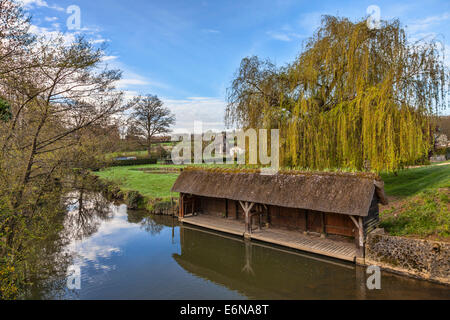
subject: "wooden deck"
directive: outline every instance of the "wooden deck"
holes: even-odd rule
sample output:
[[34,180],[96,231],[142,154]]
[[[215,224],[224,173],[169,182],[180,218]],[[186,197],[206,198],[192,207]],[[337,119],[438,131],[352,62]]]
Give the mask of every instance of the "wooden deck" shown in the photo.
[[305,235],[298,231],[294,231],[275,229],[271,229],[255,230],[251,235],[245,234],[245,226],[242,222],[232,219],[228,219],[205,215],[199,215],[197,216],[185,217],[181,222],[205,228],[252,239],[255,240],[287,247],[343,260],[348,261],[355,262],[356,258],[356,248],[353,242],[338,241],[328,238],[323,239],[315,236]]

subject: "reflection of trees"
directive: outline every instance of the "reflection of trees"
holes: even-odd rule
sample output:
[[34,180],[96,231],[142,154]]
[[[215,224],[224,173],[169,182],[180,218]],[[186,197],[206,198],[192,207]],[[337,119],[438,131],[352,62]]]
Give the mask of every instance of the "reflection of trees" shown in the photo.
[[112,212],[110,202],[98,192],[93,187],[89,182],[89,180],[83,179],[80,181],[76,181],[74,191],[70,192],[66,197],[66,203],[67,213],[64,225],[66,235],[69,239],[80,240],[97,232],[101,222],[112,218]]
[[160,224],[154,220],[154,218],[149,216],[144,218],[141,223],[142,228],[147,232],[149,232],[152,236],[157,235],[164,229],[164,225]]
[[146,211],[142,210],[129,210],[127,211],[128,217],[128,219],[127,219],[129,223],[137,224],[141,224],[141,223],[148,214]]
[[[111,204],[99,193],[98,186],[93,180],[88,177],[73,176],[66,179],[67,184],[63,190],[71,190],[64,195],[56,194],[37,209],[47,213],[44,217],[48,218],[43,224],[48,232],[56,232],[44,242],[36,238],[26,247],[29,252],[26,264],[30,270],[27,270],[27,281],[33,284],[23,294],[24,298],[37,299],[44,299],[63,298],[66,293],[66,273],[68,266],[73,263],[74,253],[66,250],[71,241],[80,240],[93,234],[98,230],[101,222],[112,218]],[[59,214],[51,214],[55,211]]]
[[73,258],[72,254],[62,249],[68,244],[64,239],[61,238],[57,240],[44,242],[40,248],[36,248],[36,254],[33,260],[28,261],[34,272],[30,280],[32,284],[24,294],[24,298],[31,299],[40,299],[44,300],[61,298],[64,295],[66,287],[66,272],[69,265],[72,264]]
[[175,218],[171,216],[157,215],[149,214],[148,211],[142,210],[128,210],[128,222],[141,225],[144,230],[152,235],[157,235],[166,227],[174,228],[178,224]]
[[51,299],[64,292],[65,288],[65,280],[67,267],[72,263],[72,255],[64,250],[70,240],[61,232],[64,222],[63,208],[61,206],[61,201],[62,195],[54,192],[53,197],[47,197],[45,202],[37,208],[40,216],[44,219],[38,228],[41,233],[46,233],[46,236],[35,237],[27,239],[26,246],[26,254],[20,257],[23,261],[24,269],[20,269],[19,271],[30,285],[24,288],[21,297],[27,299]]

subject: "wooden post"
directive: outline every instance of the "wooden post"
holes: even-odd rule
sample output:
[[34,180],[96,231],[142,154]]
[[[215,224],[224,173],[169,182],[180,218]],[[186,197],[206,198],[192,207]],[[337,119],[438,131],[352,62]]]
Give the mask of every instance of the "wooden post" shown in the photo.
[[245,202],[245,204],[241,201],[239,201],[240,204],[244,211],[245,215],[245,229],[247,233],[251,234],[252,232],[252,228],[251,221],[250,212],[254,205],[254,203]]
[[304,233],[305,235],[309,234],[309,210],[305,210],[305,229]]
[[359,253],[362,258],[366,257],[365,256],[365,239],[364,228],[363,217],[359,217],[359,227],[360,225],[359,232],[359,237],[360,253]]
[[228,218],[229,212],[228,199],[225,199],[226,203],[226,208],[225,217]]
[[181,193],[180,195],[180,199],[179,202],[180,200],[179,211],[179,216],[182,218],[184,218],[184,194]]
[[259,206],[259,230],[262,230],[262,219],[263,211],[262,206]]
[[365,241],[364,236],[364,232],[363,219],[364,218],[360,217],[355,218],[354,216],[350,216],[351,219],[355,225],[358,231],[355,237],[356,244],[358,251],[357,249],[357,254],[358,258],[363,258],[364,256],[364,243]]
[[322,213],[322,233],[321,237],[324,238],[326,238],[327,235],[326,230],[326,217],[325,213]]

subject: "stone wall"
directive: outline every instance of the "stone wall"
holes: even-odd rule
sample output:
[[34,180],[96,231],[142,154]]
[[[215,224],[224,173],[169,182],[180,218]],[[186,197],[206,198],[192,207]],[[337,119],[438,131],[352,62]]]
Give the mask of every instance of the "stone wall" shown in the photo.
[[371,265],[377,265],[385,269],[397,272],[405,273],[413,276],[442,283],[450,284],[450,243],[398,237],[391,236],[387,235],[382,232],[377,231],[370,234],[367,239],[366,246],[366,264]]

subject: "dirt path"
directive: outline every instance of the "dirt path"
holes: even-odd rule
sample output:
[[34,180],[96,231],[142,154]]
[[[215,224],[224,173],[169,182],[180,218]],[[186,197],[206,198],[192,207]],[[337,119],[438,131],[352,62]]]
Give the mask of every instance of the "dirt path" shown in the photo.
[[427,165],[415,166],[406,167],[409,169],[421,168],[425,167],[434,166],[445,166],[450,165],[450,161],[445,162],[436,164]]

